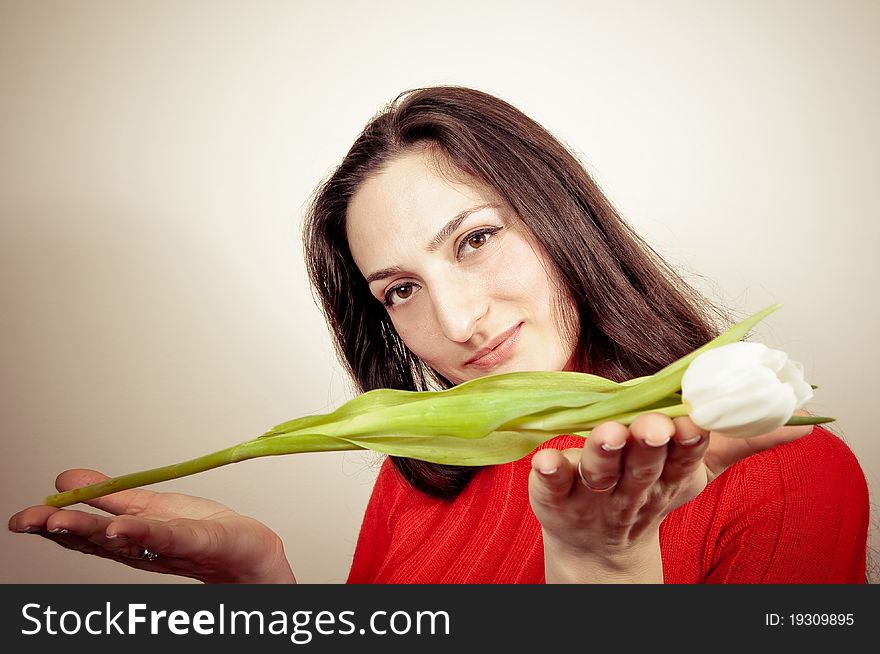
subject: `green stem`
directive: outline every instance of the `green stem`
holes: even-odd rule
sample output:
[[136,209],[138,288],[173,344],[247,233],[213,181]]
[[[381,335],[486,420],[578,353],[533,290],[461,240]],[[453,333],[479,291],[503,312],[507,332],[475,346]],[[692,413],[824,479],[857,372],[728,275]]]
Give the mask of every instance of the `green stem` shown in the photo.
[[797,415],[791,417],[785,424],[789,426],[804,425],[814,425],[834,422],[837,418],[820,416],[801,416]]
[[[612,420],[628,426],[639,416],[645,413],[659,413],[672,418],[689,415],[691,408],[686,402],[678,405],[652,409],[648,411],[643,410],[614,416],[580,426],[587,429],[578,431],[570,431],[572,435],[587,437],[592,429],[599,424],[608,420]],[[785,424],[786,426],[813,425],[828,423],[837,420],[833,417],[815,416],[807,416],[793,415]]]
[[[305,433],[292,433],[259,438],[200,457],[179,463],[116,477],[91,485],[67,491],[46,497],[45,504],[59,508],[80,502],[85,502],[112,493],[175,479],[229,464],[260,457],[296,453],[366,449],[365,447],[339,437]],[[628,426],[646,410],[641,410],[609,417],[593,422],[574,425],[564,430],[548,431],[548,438],[557,433],[569,433],[587,437],[591,429],[601,422],[612,419]],[[691,406],[683,404],[651,409],[650,412],[660,413],[671,418],[688,415]],[[833,418],[818,416],[792,416],[786,425],[806,425],[832,422]]]
[[[689,404],[684,403],[667,407],[650,409],[649,413],[659,413],[671,418],[685,416],[689,415],[691,408]],[[645,409],[639,411],[625,414],[613,419],[625,425],[630,425],[640,415],[646,413]]]
[[111,493],[179,478],[225,465],[259,457],[295,453],[361,449],[351,443],[337,439],[314,435],[298,436],[293,444],[290,439],[280,438],[256,439],[187,461],[112,478],[98,483],[48,496],[44,502],[48,506],[63,507],[80,502],[85,502]]

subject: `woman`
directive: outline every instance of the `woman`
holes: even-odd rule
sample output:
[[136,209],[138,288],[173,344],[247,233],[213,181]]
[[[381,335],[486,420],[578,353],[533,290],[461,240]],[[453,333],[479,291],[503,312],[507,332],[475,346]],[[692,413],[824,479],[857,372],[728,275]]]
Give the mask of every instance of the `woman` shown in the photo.
[[[621,380],[654,372],[714,337],[712,311],[627,227],[574,157],[542,127],[502,100],[464,87],[436,87],[405,93],[369,123],[343,161],[314,197],[305,230],[306,260],[341,357],[361,390],[384,387],[417,390],[448,387],[480,375],[518,370],[579,370]],[[611,421],[598,426],[587,439],[559,435],[521,461],[478,469],[451,467],[392,457],[385,460],[368,506],[349,578],[349,582],[628,582],[835,583],[864,581],[868,507],[865,477],[850,450],[838,439],[820,428],[789,427],[743,442],[705,433],[689,420],[648,413],[628,427]],[[11,530],[40,532],[63,545],[146,569],[188,576],[208,582],[295,582],[278,536],[263,525],[212,501],[135,489],[92,502],[117,518],[34,506],[11,518]],[[55,484],[62,491],[104,478],[96,472],[80,470],[63,473]]]

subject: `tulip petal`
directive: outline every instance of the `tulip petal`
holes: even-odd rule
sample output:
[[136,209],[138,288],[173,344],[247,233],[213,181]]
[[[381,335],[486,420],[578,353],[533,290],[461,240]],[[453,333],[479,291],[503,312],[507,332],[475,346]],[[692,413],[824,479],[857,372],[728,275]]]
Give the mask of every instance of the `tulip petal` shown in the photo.
[[682,379],[682,397],[691,407],[691,419],[700,426],[730,436],[746,438],[769,432],[785,424],[796,409],[802,407],[812,396],[812,388],[803,380],[803,366],[789,359],[787,354],[758,343],[740,342],[719,347],[699,355],[688,368]]

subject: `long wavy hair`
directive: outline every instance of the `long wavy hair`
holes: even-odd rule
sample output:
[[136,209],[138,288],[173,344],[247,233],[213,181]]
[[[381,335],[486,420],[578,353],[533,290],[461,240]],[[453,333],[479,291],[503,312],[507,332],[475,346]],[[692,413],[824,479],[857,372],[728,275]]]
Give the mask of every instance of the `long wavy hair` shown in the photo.
[[[370,120],[340,164],[315,191],[304,224],[304,248],[308,271],[340,358],[361,392],[375,389],[438,390],[453,384],[412,354],[398,335],[384,306],[371,295],[366,281],[353,260],[346,236],[346,218],[349,202],[362,183],[399,156],[427,146],[439,153],[460,173],[494,190],[503,198],[542,247],[561,292],[575,304],[577,336],[575,355],[578,369],[619,381],[653,373],[716,336],[719,310],[693,290],[661,257],[628,226],[575,156],[548,131],[507,102],[478,90],[453,85],[414,89],[401,94]],[[414,488],[434,497],[452,499],[462,491],[479,468],[443,465],[391,456],[394,465]]]

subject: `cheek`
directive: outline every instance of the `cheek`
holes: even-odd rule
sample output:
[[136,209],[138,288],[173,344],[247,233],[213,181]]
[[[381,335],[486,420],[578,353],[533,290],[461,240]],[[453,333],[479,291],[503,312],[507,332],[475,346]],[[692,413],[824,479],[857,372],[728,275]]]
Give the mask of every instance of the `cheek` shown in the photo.
[[548,272],[537,253],[529,243],[521,238],[505,246],[503,256],[497,258],[497,264],[493,269],[490,281],[494,296],[521,301],[526,301],[535,308],[541,307],[544,311],[550,307],[552,300],[552,290]]
[[418,357],[430,365],[438,358],[438,337],[434,330],[422,322],[418,324],[412,324],[406,319],[392,320],[396,332],[410,351]]
[[[499,289],[505,289],[508,299],[514,300],[521,306],[525,307],[538,327],[549,337],[558,340],[567,358],[573,351],[577,340],[576,309],[573,301],[569,299],[567,309],[571,315],[567,318],[560,315],[555,301],[558,293],[557,284],[552,281],[552,266],[539,255],[538,246],[531,246],[528,241],[522,240],[514,244],[505,254],[505,266],[498,271]],[[566,321],[576,321],[572,324],[562,324]]]

